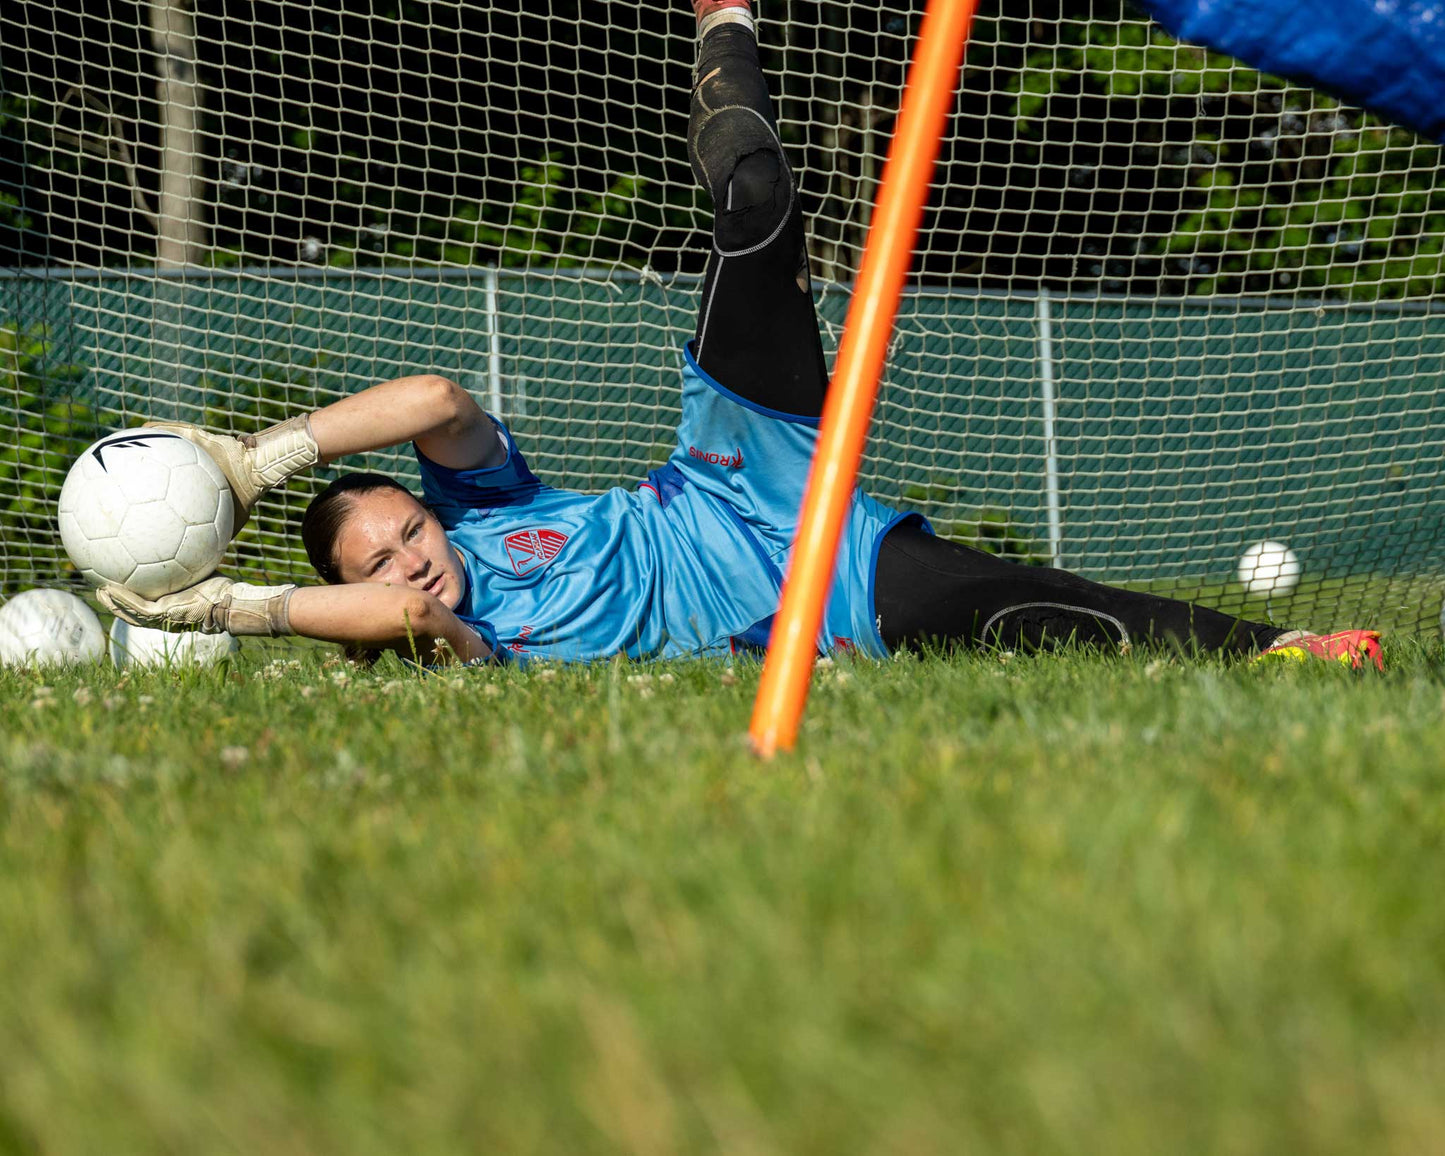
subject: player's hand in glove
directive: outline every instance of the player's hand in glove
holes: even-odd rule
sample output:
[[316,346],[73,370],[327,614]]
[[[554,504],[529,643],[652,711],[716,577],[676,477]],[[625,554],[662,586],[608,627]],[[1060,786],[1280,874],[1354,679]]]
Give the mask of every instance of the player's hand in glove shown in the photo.
[[263,493],[318,463],[321,457],[318,445],[310,432],[308,415],[300,415],[254,434],[242,437],[214,434],[188,423],[163,421],[145,423],[147,427],[162,430],[187,439],[208,453],[226,477],[232,492],[235,516],[233,532],[238,531],[248,519],[255,503]]
[[240,583],[221,576],[214,576],[185,589],[151,601],[118,584],[108,584],[97,590],[97,597],[108,610],[132,625],[168,629],[197,627],[204,633],[228,632],[240,636],[276,636],[290,633],[288,603],[296,585],[259,586]]

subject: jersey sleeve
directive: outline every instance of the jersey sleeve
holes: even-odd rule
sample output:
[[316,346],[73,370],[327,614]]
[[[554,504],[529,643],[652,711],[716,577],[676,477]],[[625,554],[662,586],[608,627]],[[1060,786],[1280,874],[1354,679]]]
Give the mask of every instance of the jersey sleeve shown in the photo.
[[413,451],[419,465],[425,503],[438,517],[445,528],[452,529],[472,510],[485,510],[519,504],[530,499],[543,485],[531,471],[505,424],[489,416],[506,447],[506,459],[495,467],[457,470],[439,464],[426,457],[414,443]]

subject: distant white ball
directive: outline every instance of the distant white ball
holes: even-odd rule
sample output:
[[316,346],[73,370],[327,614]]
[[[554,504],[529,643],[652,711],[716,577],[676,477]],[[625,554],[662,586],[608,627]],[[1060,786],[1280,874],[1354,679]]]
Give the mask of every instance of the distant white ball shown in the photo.
[[206,634],[196,630],[172,632],[158,629],[133,626],[118,617],[112,624],[109,634],[109,655],[115,665],[122,668],[128,665],[147,666],[210,665],[240,648],[238,640],[229,633]]
[[1238,564],[1238,578],[1249,593],[1262,596],[1275,596],[1289,593],[1298,585],[1302,572],[1298,556],[1285,544],[1273,541],[1266,541],[1251,546],[1245,551]]
[[105,648],[105,634],[97,616],[82,599],[66,591],[51,589],[32,589],[17,595],[0,607],[0,664],[22,666],[88,662],[101,659]]
[[94,585],[116,582],[149,599],[185,588],[215,572],[234,531],[232,498],[224,475],[210,456],[186,439],[164,431],[141,428],[112,434],[91,445],[71,467],[59,498],[59,524],[63,544],[74,566]]

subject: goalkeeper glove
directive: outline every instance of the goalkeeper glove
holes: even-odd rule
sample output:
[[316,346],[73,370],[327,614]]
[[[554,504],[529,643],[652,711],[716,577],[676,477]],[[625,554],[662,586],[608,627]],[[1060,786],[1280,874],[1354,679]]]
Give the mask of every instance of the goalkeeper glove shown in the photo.
[[290,634],[288,604],[296,585],[260,586],[241,583],[219,576],[214,576],[186,589],[151,601],[118,584],[108,584],[97,590],[97,597],[108,610],[132,625],[166,628],[198,628],[205,633],[227,632],[239,636],[273,636]]
[[254,434],[241,437],[213,434],[189,423],[160,421],[146,423],[147,427],[160,429],[184,438],[201,448],[215,461],[230,485],[235,513],[233,533],[240,530],[260,496],[295,475],[320,462],[320,450],[310,431],[308,415],[300,415]]

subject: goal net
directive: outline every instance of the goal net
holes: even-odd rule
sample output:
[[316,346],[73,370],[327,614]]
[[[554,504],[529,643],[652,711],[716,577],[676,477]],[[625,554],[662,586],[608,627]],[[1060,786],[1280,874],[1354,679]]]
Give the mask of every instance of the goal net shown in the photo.
[[[683,149],[694,34],[688,5],[396,0],[329,5],[293,0],[7,0],[0,15],[0,591],[73,581],[55,532],[54,501],[69,460],[98,432],[164,416],[246,431],[406,372],[452,375],[510,426],[544,480],[584,491],[637,483],[674,445],[679,347],[693,329],[708,221]],[[861,484],[883,500],[926,512],[939,532],[1007,554],[1295,625],[1436,630],[1441,610],[1445,504],[1438,492],[1445,409],[1437,399],[1445,345],[1445,198],[1439,149],[1332,100],[1172,39],[1122,6],[1079,0],[983,4],[890,359]],[[902,0],[761,0],[760,37],[786,143],[803,191],[826,344],[836,346],[923,5]],[[326,471],[263,503],[227,565],[251,576],[306,578],[298,516]],[[1265,603],[1235,579],[1240,554],[1262,539],[1285,541],[1302,559],[1303,581]],[[407,474],[406,454],[360,464]]]

